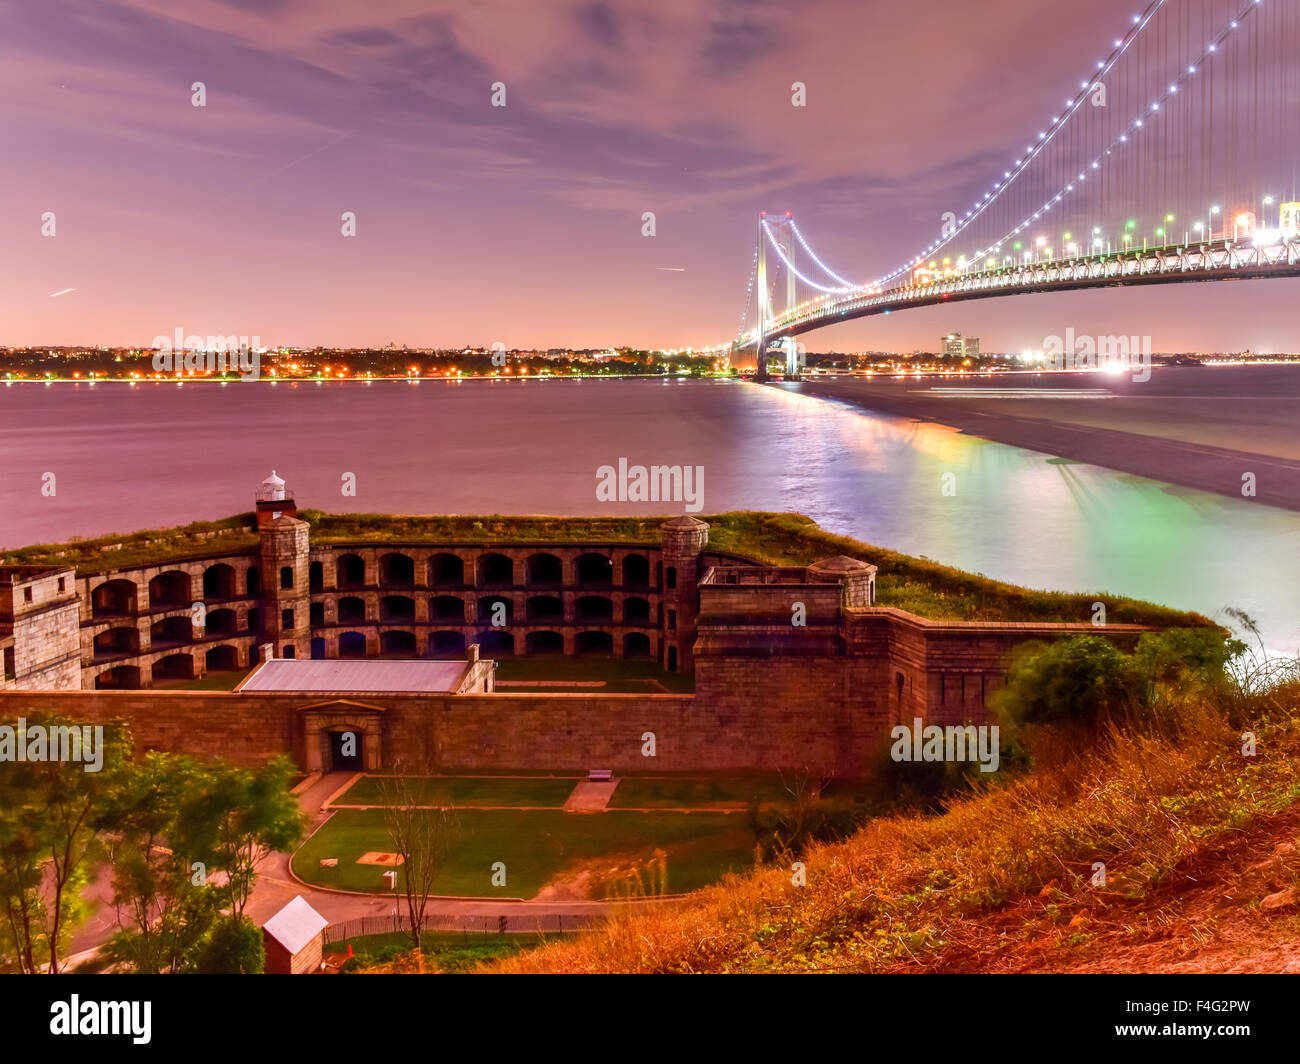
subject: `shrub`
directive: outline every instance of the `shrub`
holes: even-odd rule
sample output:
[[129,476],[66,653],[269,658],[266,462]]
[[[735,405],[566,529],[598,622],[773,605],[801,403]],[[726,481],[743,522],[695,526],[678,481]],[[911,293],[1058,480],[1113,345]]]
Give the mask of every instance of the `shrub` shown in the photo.
[[262,974],[265,969],[265,953],[262,932],[250,919],[241,916],[221,920],[214,928],[201,951],[196,967],[198,972],[209,974]]

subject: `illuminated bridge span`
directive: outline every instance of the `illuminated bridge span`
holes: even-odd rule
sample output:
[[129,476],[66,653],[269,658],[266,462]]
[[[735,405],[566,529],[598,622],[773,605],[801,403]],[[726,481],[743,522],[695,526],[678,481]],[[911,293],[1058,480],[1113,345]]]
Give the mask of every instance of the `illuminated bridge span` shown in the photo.
[[[1300,0],[1152,0],[1076,88],[963,213],[943,213],[935,239],[870,282],[854,282],[831,270],[814,251],[790,214],[762,212],[740,336],[730,345],[733,366],[765,377],[769,350],[784,349],[787,375],[797,375],[800,359],[792,337],[835,322],[941,303],[1069,289],[1300,275]],[[784,289],[781,311],[776,310],[778,290]]]

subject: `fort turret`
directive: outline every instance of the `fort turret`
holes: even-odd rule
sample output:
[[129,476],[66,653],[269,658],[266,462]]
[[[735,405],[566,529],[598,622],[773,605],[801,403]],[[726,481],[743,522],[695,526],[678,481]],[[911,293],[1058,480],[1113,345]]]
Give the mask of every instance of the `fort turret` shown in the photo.
[[683,516],[661,523],[662,538],[663,594],[664,622],[663,626],[664,666],[670,671],[691,671],[694,667],[693,651],[699,607],[699,582],[701,575],[702,555],[708,541],[709,524],[689,516]]
[[264,482],[256,495],[262,592],[262,631],[258,636],[259,642],[271,643],[275,657],[304,658],[310,655],[309,525],[296,517],[296,507],[284,481],[273,472]]

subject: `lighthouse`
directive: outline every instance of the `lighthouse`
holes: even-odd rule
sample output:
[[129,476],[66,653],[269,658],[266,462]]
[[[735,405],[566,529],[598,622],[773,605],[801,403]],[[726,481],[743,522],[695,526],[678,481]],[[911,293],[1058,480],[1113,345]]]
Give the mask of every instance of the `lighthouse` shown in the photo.
[[262,483],[255,497],[258,529],[282,516],[295,517],[297,512],[295,504],[287,489],[285,481],[273,469],[271,473]]
[[273,471],[262,483],[256,495],[257,528],[260,541],[262,600],[262,638],[271,643],[275,657],[302,658],[310,655],[309,525],[296,517],[296,507],[283,479]]

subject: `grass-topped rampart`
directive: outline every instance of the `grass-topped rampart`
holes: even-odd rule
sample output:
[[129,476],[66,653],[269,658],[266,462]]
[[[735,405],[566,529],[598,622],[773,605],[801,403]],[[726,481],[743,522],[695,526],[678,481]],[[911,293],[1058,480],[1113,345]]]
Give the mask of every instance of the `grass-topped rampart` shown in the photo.
[[[804,565],[837,553],[861,558],[878,566],[877,605],[897,607],[935,620],[1032,621],[1090,621],[1096,600],[1105,602],[1108,623],[1196,626],[1212,623],[1202,616],[1102,591],[1071,593],[1028,589],[824,531],[805,515],[739,511],[700,517],[710,525],[709,550],[737,554],[765,564]],[[555,517],[551,516],[330,514],[306,509],[298,514],[311,525],[311,540],[314,545],[392,544],[396,545],[525,543],[586,544],[614,543],[659,544],[663,517]],[[71,565],[84,575],[215,555],[255,551],[258,544],[251,513],[216,521],[198,522],[182,527],[42,545],[2,553],[3,564]]]

